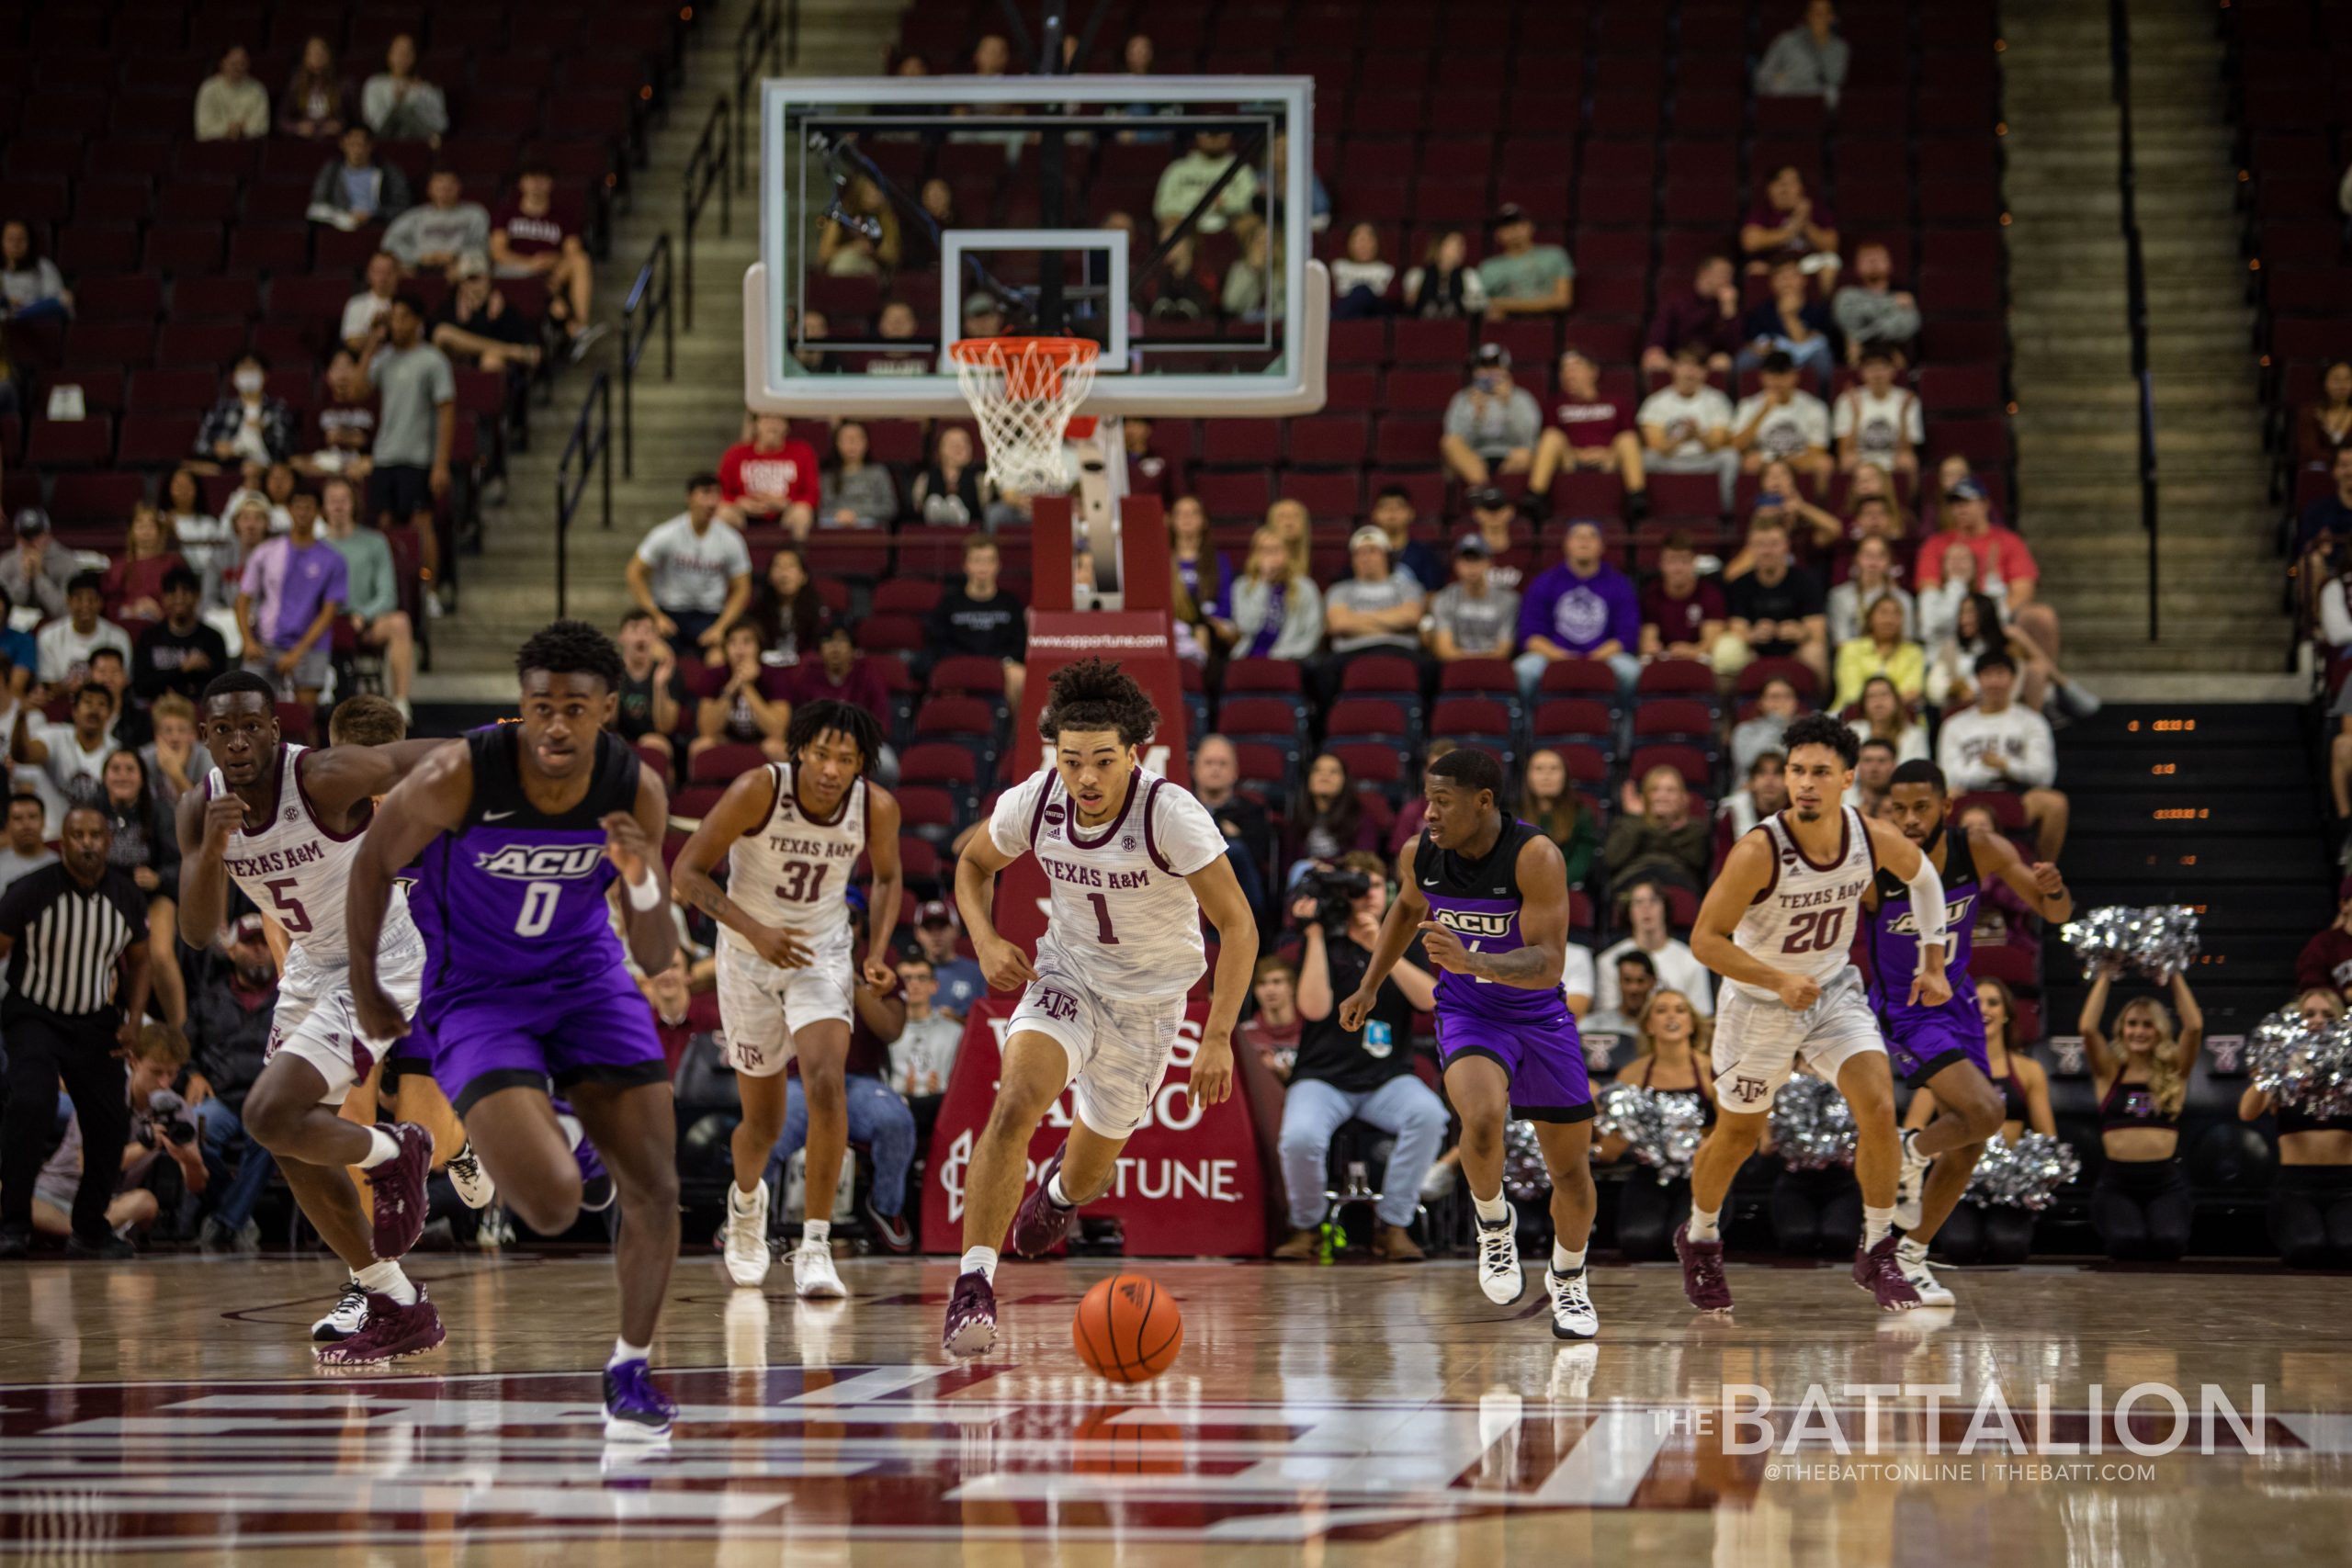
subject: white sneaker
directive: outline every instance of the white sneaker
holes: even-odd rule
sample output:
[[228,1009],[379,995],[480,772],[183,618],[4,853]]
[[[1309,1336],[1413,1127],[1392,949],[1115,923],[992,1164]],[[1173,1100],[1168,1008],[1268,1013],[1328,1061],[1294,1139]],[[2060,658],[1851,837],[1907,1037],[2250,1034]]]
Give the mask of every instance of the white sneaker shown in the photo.
[[1906,1238],[1897,1245],[1896,1260],[1903,1276],[1916,1290],[1922,1306],[1947,1307],[1956,1304],[1956,1296],[1939,1281],[1930,1269],[1927,1258],[1928,1247]]
[[1476,1222],[1476,1244],[1479,1250],[1478,1282],[1484,1294],[1496,1304],[1511,1304],[1523,1295],[1524,1280],[1517,1252],[1515,1235],[1516,1212],[1507,1203],[1505,1219],[1492,1225],[1481,1219]]
[[805,1241],[792,1253],[796,1292],[802,1298],[825,1299],[843,1298],[848,1294],[835,1267],[829,1244]]
[[772,1254],[768,1240],[769,1191],[763,1180],[747,1193],[730,1180],[728,1198],[728,1215],[724,1229],[724,1260],[735,1285],[754,1288],[762,1284],[771,1266]]
[[468,1140],[447,1163],[445,1171],[460,1201],[470,1209],[482,1210],[495,1199],[495,1188],[492,1179],[483,1168]]
[[1906,1129],[1900,1134],[1901,1162],[1894,1214],[1897,1227],[1907,1230],[1919,1224],[1922,1217],[1922,1195],[1925,1178],[1933,1157],[1917,1152],[1918,1129]]
[[1589,1294],[1586,1270],[1578,1269],[1575,1274],[1564,1276],[1547,1268],[1544,1282],[1550,1299],[1553,1331],[1556,1338],[1566,1340],[1589,1340],[1598,1335],[1598,1317]]
[[368,1315],[366,1290],[355,1277],[348,1280],[334,1307],[311,1326],[313,1343],[337,1343],[356,1337],[365,1325]]

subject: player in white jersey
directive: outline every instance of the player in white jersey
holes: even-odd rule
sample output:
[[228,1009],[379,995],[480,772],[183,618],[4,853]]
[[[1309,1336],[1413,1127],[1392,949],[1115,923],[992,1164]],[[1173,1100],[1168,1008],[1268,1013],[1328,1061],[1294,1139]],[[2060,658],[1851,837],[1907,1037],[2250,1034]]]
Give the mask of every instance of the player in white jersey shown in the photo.
[[[843,1071],[851,1044],[854,988],[861,982],[884,991],[896,981],[889,946],[902,894],[897,803],[866,778],[882,748],[876,717],[846,703],[820,699],[797,706],[786,728],[786,762],[772,762],[738,777],[696,829],[673,867],[673,897],[710,916],[721,928],[716,964],[724,1057],[736,1075],[743,1111],[731,1145],[734,1172],[724,1238],[725,1263],[737,1285],[758,1286],[769,1269],[767,1166],[788,1118],[787,1065],[797,1058],[808,1118],[805,1185],[813,1203],[831,1201],[850,1135]],[[805,1298],[836,1298],[846,1294],[830,1253],[830,1215],[812,1209],[793,1260],[797,1293]],[[847,894],[860,855],[872,857],[868,908],[885,911],[862,964],[855,954]],[[723,858],[729,866],[724,892],[710,874]]]
[[[1001,797],[989,828],[967,843],[956,874],[958,902],[979,964],[994,990],[1026,985],[1008,1029],[995,1103],[965,1172],[965,1250],[942,1339],[949,1355],[978,1356],[995,1343],[993,1276],[1010,1221],[1013,1251],[1035,1257],[1061,1240],[1076,1207],[1107,1191],[1125,1141],[1144,1121],[1168,1067],[1190,992],[1204,970],[1203,914],[1217,928],[1220,950],[1210,1005],[1187,1087],[1195,1105],[1220,1103],[1232,1090],[1231,1032],[1250,986],[1259,943],[1255,921],[1226,855],[1225,838],[1208,811],[1188,791],[1141,770],[1135,750],[1153,735],[1159,716],[1147,694],[1112,663],[1092,658],[1056,671],[1039,723],[1049,765]],[[1025,853],[1035,853],[1051,888],[1046,929],[1032,960],[997,931],[992,917],[995,875]],[[1042,1117],[1075,1084],[1070,1136],[1040,1170],[1037,1189],[1022,1201],[1029,1143]]]
[[[271,684],[251,672],[231,671],[207,686],[200,713],[203,743],[216,762],[204,789],[188,791],[177,809],[177,829],[183,857],[179,931],[191,947],[209,946],[225,923],[231,879],[291,939],[265,1066],[241,1109],[244,1128],[277,1161],[304,1213],[367,1291],[368,1321],[358,1333],[317,1350],[325,1364],[362,1364],[429,1350],[445,1337],[435,1308],[397,1264],[422,1232],[434,1139],[422,1125],[361,1126],[336,1114],[351,1088],[366,1079],[385,1042],[363,1038],[351,1005],[344,905],[350,866],[373,803],[439,742],[313,750],[282,742]],[[402,905],[385,929],[379,962],[402,982],[402,1005],[413,1010],[424,951]],[[374,1213],[363,1206],[346,1166],[368,1172]]]
[[1865,1224],[1852,1275],[1889,1312],[1917,1307],[1920,1297],[1899,1268],[1894,1224],[1900,1160],[1891,1072],[1883,1040],[1849,950],[1860,930],[1863,899],[1883,866],[1905,884],[1919,912],[1921,960],[1910,999],[1936,1005],[1951,996],[1943,958],[1943,887],[1935,867],[1902,832],[1838,804],[1851,780],[1860,745],[1849,728],[1831,716],[1814,714],[1792,722],[1783,738],[1790,805],[1737,841],[1704,900],[1691,939],[1692,953],[1727,982],[1714,1021],[1715,1119],[1692,1164],[1692,1213],[1674,1237],[1689,1300],[1702,1311],[1729,1312],[1733,1302],[1723,1273],[1719,1213],[1733,1177],[1763,1138],[1774,1093],[1800,1066],[1837,1086],[1851,1109],[1857,1130],[1854,1170],[1863,1196]]

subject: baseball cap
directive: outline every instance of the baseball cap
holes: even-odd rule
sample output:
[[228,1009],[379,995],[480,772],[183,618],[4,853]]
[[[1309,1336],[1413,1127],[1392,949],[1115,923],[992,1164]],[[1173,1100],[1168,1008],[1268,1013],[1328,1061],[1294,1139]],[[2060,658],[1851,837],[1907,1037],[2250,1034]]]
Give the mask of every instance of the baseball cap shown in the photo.
[[1509,497],[1501,488],[1494,485],[1488,485],[1471,491],[1467,499],[1474,509],[1486,510],[1498,510],[1510,507],[1511,503]]
[[1984,491],[1973,479],[1964,479],[1956,482],[1943,492],[1945,500],[1968,501],[1981,501],[1984,499]]
[[947,904],[939,900],[932,900],[922,905],[917,910],[915,923],[918,927],[928,927],[955,924],[955,919]]
[[1511,363],[1510,354],[1501,344],[1490,341],[1482,343],[1476,351],[1475,362],[1480,368],[1509,368]]
[[1349,547],[1351,550],[1367,546],[1376,546],[1385,551],[1388,547],[1388,538],[1384,530],[1374,525],[1365,525],[1359,527],[1350,535]]
[[1497,228],[1531,220],[1522,207],[1514,202],[1504,202],[1495,209],[1488,221],[1489,228]]
[[47,513],[40,507],[28,505],[19,510],[14,520],[14,532],[19,536],[46,534],[50,527],[50,520]]
[[259,913],[247,913],[235,921],[232,931],[232,942],[242,942],[266,939],[266,927],[264,919]]
[[1492,553],[1482,536],[1473,533],[1464,536],[1457,541],[1453,553],[1457,558],[1491,558]]

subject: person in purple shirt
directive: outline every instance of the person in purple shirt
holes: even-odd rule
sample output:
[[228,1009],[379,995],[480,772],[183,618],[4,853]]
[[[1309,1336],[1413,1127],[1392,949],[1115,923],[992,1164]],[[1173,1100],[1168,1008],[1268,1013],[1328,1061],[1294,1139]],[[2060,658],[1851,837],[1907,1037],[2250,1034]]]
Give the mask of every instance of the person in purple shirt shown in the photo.
[[290,683],[295,702],[315,707],[328,675],[332,650],[331,627],[348,597],[348,569],[344,555],[317,534],[318,505],[316,496],[298,490],[288,501],[291,532],[259,546],[242,576],[236,608],[245,667],[285,690]]
[[1569,658],[1606,660],[1616,676],[1621,691],[1630,693],[1639,674],[1640,615],[1637,591],[1626,576],[1603,559],[1603,536],[1597,524],[1583,520],[1571,525],[1565,537],[1564,562],[1538,575],[1523,592],[1519,626],[1521,651],[1514,662],[1524,699],[1531,704],[1547,665]]

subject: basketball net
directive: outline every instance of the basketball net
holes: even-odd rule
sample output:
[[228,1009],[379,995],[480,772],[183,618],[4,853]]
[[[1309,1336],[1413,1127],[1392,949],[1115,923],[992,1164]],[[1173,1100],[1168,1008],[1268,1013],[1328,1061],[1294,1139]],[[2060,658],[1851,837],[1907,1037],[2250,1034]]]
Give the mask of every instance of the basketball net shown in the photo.
[[1065,433],[1073,413],[1091,391],[1100,349],[1092,341],[1068,337],[1006,336],[959,340],[949,346],[961,389],[980,423],[989,477],[1000,489],[1026,495],[1061,492],[1072,482],[1063,449]]

